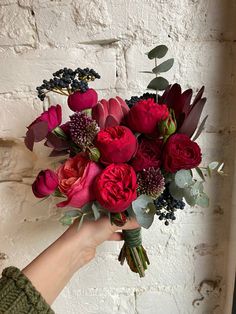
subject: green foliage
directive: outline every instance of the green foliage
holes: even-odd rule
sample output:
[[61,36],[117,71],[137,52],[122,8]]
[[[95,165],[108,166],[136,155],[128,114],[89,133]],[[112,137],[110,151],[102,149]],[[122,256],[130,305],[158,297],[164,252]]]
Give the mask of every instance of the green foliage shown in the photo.
[[61,225],[67,226],[71,225],[74,221],[76,219],[82,216],[82,213],[78,210],[68,210],[70,211],[66,211],[62,217],[61,217],[59,221],[63,224]]
[[147,53],[149,59],[159,58],[159,59],[164,57],[166,54],[168,50],[167,46],[163,45],[159,45],[157,46],[150,51],[148,53],[148,55]]
[[140,195],[136,200],[132,202],[132,208],[138,222],[141,226],[147,229],[152,225],[154,218],[154,217],[156,210],[151,197],[146,195]]
[[163,58],[166,54],[168,50],[167,46],[163,45],[159,45],[157,46],[147,53],[147,55],[150,60],[154,59],[155,61],[155,67],[151,70],[153,71],[141,71],[141,73],[144,73],[151,74],[155,75],[155,78],[148,84],[147,89],[155,90],[157,95],[158,91],[162,91],[166,89],[168,87],[169,83],[164,77],[157,76],[161,73],[166,72],[171,69],[174,63],[174,59],[172,58],[169,59],[163,62],[158,65],[157,63],[157,59],[159,59]]
[[192,176],[191,172],[188,170],[180,170],[176,172],[175,177],[175,183],[178,187],[183,188],[188,187],[193,183]]
[[169,83],[165,78],[161,77],[157,77],[155,78],[151,81],[147,87],[149,89],[156,90],[160,90],[160,91],[164,90],[168,87]]
[[172,58],[170,59],[169,59],[160,64],[154,68],[153,68],[152,72],[156,74],[159,74],[160,73],[169,71],[172,67],[174,63],[174,59]]

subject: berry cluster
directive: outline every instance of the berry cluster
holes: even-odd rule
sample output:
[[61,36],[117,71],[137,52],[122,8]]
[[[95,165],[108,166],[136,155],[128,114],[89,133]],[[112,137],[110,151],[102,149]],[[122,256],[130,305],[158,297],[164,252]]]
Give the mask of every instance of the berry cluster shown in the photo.
[[43,84],[35,89],[37,90],[39,99],[43,101],[47,93],[51,91],[64,95],[68,95],[76,91],[85,92],[88,88],[88,82],[93,81],[100,78],[100,75],[92,69],[87,68],[83,69],[79,68],[73,70],[69,68],[65,68],[57,71],[53,73],[53,77],[49,80],[43,80]]
[[159,217],[159,220],[165,220],[165,224],[166,226],[170,225],[168,220],[175,220],[176,218],[175,214],[173,213],[178,209],[184,209],[185,205],[185,203],[181,200],[177,200],[173,198],[169,191],[168,185],[167,185],[162,195],[155,200],[154,203],[157,209],[156,213]]
[[144,93],[143,95],[138,97],[139,96],[132,96],[128,101],[127,99],[125,100],[127,104],[130,108],[134,105],[135,105],[135,103],[141,100],[145,100],[150,98],[154,98],[152,99],[156,100],[156,94],[150,93]]

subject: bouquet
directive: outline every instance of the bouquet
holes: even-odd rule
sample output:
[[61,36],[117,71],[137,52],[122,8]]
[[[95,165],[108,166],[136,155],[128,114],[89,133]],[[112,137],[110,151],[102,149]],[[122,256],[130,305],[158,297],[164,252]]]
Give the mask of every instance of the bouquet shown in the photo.
[[66,68],[56,71],[50,80],[44,80],[42,85],[36,88],[41,102],[48,98],[48,93],[53,92],[67,97],[67,103],[72,112],[68,121],[62,124],[62,109],[59,104],[51,105],[27,127],[25,142],[28,149],[33,150],[34,143],[45,140],[44,144],[51,149],[49,157],[64,156],[55,169],[41,170],[31,187],[36,198],[45,198],[51,195],[61,198],[56,206],[66,208],[60,220],[64,225],[71,225],[75,219],[79,219],[79,228],[85,219],[97,219],[107,214],[112,224],[123,226],[127,220],[135,216],[141,228],[123,231],[124,244],[119,255],[121,265],[126,260],[131,270],[143,277],[150,261],[142,244],[141,227],[149,228],[156,217],[167,226],[176,219],[178,209],[183,210],[185,205],[207,207],[209,202],[208,196],[204,191],[205,178],[215,171],[222,174],[223,164],[213,161],[206,167],[200,167],[202,156],[201,149],[196,141],[204,127],[207,117],[198,125],[206,100],[203,96],[204,86],[200,90],[191,102],[193,91],[189,89],[183,92],[179,84],[170,84],[160,73],[167,72],[172,66],[175,60],[169,59],[157,65],[157,60],[163,58],[168,50],[166,46],[160,44],[147,54],[148,58],[155,61],[155,67],[150,71],[142,71],[155,76],[147,87],[155,92],[132,97],[126,101],[118,96],[107,100],[103,99],[99,100],[97,92],[87,85],[101,76],[92,69]]

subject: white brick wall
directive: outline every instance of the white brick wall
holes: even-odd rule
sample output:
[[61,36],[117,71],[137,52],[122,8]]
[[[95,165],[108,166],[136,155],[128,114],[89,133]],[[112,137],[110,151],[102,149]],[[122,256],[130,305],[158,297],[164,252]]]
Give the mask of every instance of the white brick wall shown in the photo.
[[[168,228],[156,220],[150,230],[143,232],[144,243],[149,252],[151,264],[145,278],[141,280],[125,266],[121,268],[116,260],[121,245],[117,243],[105,243],[98,250],[96,259],[78,273],[55,302],[54,309],[58,314],[116,314],[229,314],[235,265],[232,254],[233,246],[232,237],[236,219],[231,219],[232,205],[233,163],[235,151],[236,109],[235,103],[236,67],[235,29],[236,2],[232,0],[96,0],[0,0],[0,148],[0,269],[13,264],[21,268],[33,258],[59,235],[64,229],[57,221],[59,214],[52,200],[38,204],[31,192],[30,184],[38,170],[50,161],[38,158],[46,156],[45,148],[39,145],[36,154],[29,153],[22,144],[25,127],[42,111],[42,104],[36,97],[33,89],[59,67],[92,66],[103,76],[95,85],[101,98],[119,94],[125,98],[142,92],[150,78],[140,72],[152,66],[143,53],[158,43],[165,43],[170,47],[169,56],[175,56],[175,66],[168,76],[171,82],[179,82],[186,88],[192,87],[196,89],[205,84],[208,101],[204,111],[210,115],[206,129],[200,140],[205,152],[205,161],[218,159],[226,161],[229,177],[215,178],[209,183],[208,190],[212,200],[210,209],[188,208],[178,214],[178,220]],[[107,44],[87,45],[80,43],[93,40],[108,40]],[[54,101],[66,101],[54,97]],[[119,38],[119,42],[109,43]]]

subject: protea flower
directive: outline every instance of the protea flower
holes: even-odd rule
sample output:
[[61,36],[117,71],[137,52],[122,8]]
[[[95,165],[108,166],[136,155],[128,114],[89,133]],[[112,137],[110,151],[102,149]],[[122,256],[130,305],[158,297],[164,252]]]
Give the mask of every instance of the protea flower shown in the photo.
[[103,129],[107,127],[113,127],[119,125],[123,119],[127,114],[129,112],[129,108],[125,101],[117,95],[116,98],[112,98],[108,100],[103,99],[99,101],[97,105],[92,109],[92,118],[97,121],[98,124],[101,129]]
[[202,98],[204,90],[204,86],[200,89],[194,100],[192,104],[191,103],[192,96],[193,92],[191,88],[183,92],[181,91],[181,87],[179,84],[175,84],[168,87],[163,94],[158,100],[159,104],[166,104],[170,108],[174,109],[175,116],[177,123],[177,133],[183,133],[191,137],[194,133],[196,129],[203,109],[206,102],[206,98]]

